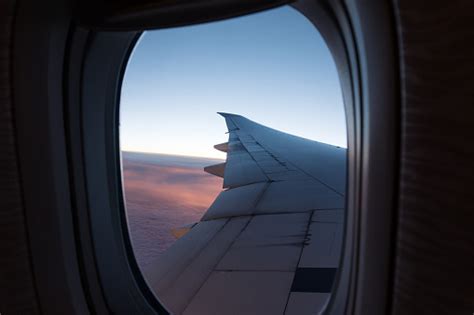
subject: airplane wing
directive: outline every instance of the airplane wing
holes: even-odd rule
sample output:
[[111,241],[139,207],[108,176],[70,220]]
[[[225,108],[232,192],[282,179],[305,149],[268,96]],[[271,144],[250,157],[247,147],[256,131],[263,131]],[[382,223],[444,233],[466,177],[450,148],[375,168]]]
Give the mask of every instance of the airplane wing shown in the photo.
[[229,136],[228,143],[216,145],[216,149],[227,152],[226,163],[206,167],[205,171],[224,178],[224,188],[200,221],[192,227],[168,249],[148,273],[148,280],[160,301],[174,314],[210,315],[241,314],[286,314],[291,315],[318,314],[328,301],[339,263],[340,251],[342,245],[346,164],[346,149],[317,142],[290,135],[261,125],[239,115],[219,113],[225,118]]

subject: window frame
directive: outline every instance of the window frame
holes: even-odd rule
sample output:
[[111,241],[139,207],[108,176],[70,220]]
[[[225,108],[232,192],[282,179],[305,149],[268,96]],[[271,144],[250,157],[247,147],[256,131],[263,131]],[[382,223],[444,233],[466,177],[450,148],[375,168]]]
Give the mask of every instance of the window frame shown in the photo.
[[[92,312],[124,314],[137,313],[146,314],[167,313],[147,285],[138,269],[128,237],[122,190],[118,132],[118,111],[122,78],[128,57],[141,29],[126,31],[106,31],[86,29],[73,23],[70,9],[64,6],[34,16],[26,3],[18,6],[14,49],[15,57],[13,67],[18,75],[14,78],[15,120],[21,160],[26,220],[36,281],[36,290],[40,295],[43,312],[81,313],[85,308]],[[337,284],[326,313],[381,314],[389,308],[390,280],[393,259],[395,214],[398,173],[396,161],[399,155],[399,112],[398,61],[392,3],[377,0],[359,1],[302,0],[293,5],[313,22],[327,42],[338,67],[344,97],[348,135],[348,182],[344,252]],[[51,169],[52,176],[46,177],[41,175]],[[31,87],[31,81],[42,83],[36,87]],[[42,163],[39,169],[32,169],[38,162]],[[45,251],[55,254],[50,258]],[[31,90],[31,95],[21,94]]]

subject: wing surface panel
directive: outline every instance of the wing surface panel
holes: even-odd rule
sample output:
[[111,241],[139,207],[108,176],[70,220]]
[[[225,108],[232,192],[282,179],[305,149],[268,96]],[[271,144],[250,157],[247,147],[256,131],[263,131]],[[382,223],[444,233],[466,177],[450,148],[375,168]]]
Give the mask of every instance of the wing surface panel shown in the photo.
[[181,314],[192,300],[218,264],[226,253],[236,238],[242,231],[249,222],[250,217],[239,217],[228,220],[222,229],[221,228],[194,259],[192,263],[187,265],[179,274],[173,274],[174,279],[166,287],[160,282],[155,282],[153,288],[162,302],[175,314]]
[[196,256],[208,245],[209,241],[213,239],[217,232],[223,228],[229,219],[221,219],[212,221],[200,222],[193,227],[188,233],[178,240],[153,264],[145,271],[150,281],[150,285],[158,292],[162,292],[170,287],[177,277],[182,273],[185,268],[193,262]]
[[217,266],[216,270],[227,271],[287,271],[294,272],[297,266],[306,237],[310,213],[297,213],[295,214],[263,215],[252,217],[250,223],[234,242]]
[[329,293],[323,293],[301,292],[291,292],[285,314],[286,315],[319,314],[323,310],[329,299],[330,295]]
[[225,117],[226,122],[230,122],[236,132],[244,132],[252,135],[255,140],[270,153],[279,158],[297,166],[301,171],[315,179],[320,181],[327,185],[342,195],[345,194],[346,154],[346,149],[294,136],[259,124],[239,115],[224,113],[220,113]]
[[293,273],[289,272],[270,271],[266,272],[254,271],[236,272],[214,271],[185,311],[184,315],[219,315],[230,314],[261,315],[270,314],[268,315],[284,314],[287,297],[292,284]]
[[256,204],[258,203],[268,184],[267,182],[258,182],[260,183],[251,184],[227,190],[221,192],[205,214],[201,220],[205,221],[223,218],[236,217],[243,215],[252,215],[255,211]]

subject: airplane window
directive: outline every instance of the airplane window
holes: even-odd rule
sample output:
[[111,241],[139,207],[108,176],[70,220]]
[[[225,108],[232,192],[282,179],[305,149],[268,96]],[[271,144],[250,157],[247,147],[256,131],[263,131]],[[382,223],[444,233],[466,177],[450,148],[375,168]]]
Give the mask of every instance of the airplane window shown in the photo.
[[330,52],[316,28],[298,11],[287,6],[264,12],[207,24],[145,32],[137,43],[129,60],[123,80],[120,110],[120,137],[123,166],[124,195],[130,235],[135,256],[146,281],[159,300],[174,314],[313,314],[324,308],[330,296],[338,266],[343,234],[346,169],[346,124],[338,74]]

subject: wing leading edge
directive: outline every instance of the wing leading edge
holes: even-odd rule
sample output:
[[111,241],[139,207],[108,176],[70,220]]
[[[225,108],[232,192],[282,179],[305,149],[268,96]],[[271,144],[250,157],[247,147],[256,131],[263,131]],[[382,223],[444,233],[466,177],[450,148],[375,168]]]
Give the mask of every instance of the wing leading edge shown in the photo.
[[238,115],[219,113],[225,118],[229,135],[229,141],[214,147],[227,153],[226,163],[204,168],[207,172],[224,178],[224,188],[200,221],[175,243],[147,273],[150,284],[161,301],[174,314],[316,314],[323,309],[329,298],[338,267],[343,234],[346,150],[341,148],[293,136],[261,125]]

